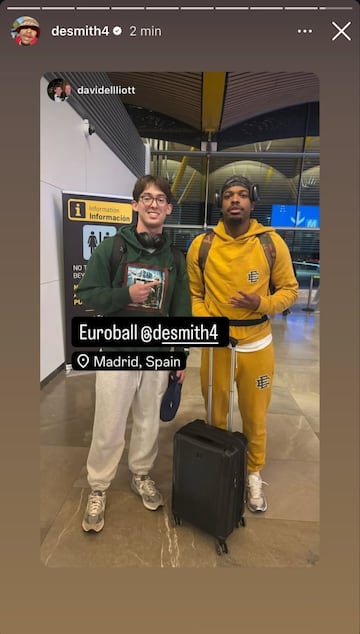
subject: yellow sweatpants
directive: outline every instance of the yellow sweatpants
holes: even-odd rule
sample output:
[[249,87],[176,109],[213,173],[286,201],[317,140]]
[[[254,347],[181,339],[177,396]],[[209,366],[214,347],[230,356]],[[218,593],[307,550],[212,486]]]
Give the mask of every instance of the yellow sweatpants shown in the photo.
[[[274,348],[272,342],[266,348],[252,352],[236,352],[235,383],[237,387],[238,404],[243,423],[243,432],[248,440],[248,471],[259,471],[265,465],[266,449],[266,415],[270,403],[274,370]],[[214,349],[212,410],[212,424],[218,427],[226,429],[229,403],[230,362],[231,352],[229,348]],[[208,391],[208,368],[209,350],[205,347],[202,351],[200,377],[201,375],[201,388],[207,411]]]

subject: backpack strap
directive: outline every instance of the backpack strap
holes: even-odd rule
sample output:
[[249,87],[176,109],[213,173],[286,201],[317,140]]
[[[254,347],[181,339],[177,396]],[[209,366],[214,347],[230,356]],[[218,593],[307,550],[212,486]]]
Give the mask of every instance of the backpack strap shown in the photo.
[[199,247],[198,260],[199,266],[202,273],[204,272],[206,260],[208,255],[208,253],[215,235],[214,231],[211,229],[205,233]]
[[[116,274],[120,266],[125,262],[127,250],[125,241],[123,237],[120,232],[119,232],[114,235],[111,257],[110,264],[110,278],[112,283],[115,278]],[[177,274],[178,275],[181,265],[181,259],[183,255],[180,249],[173,245],[171,245],[171,249]]]
[[122,235],[119,232],[114,235],[111,257],[110,264],[110,278],[112,283],[115,278],[116,274],[120,265],[122,265],[126,258],[126,254],[127,250],[126,247],[126,243]]
[[276,253],[275,246],[268,232],[258,235],[258,236],[264,250],[264,252],[268,262],[270,271],[269,289],[269,293],[272,294],[277,290],[271,280],[271,276],[272,268],[276,258]]
[[[202,272],[204,272],[206,260],[215,234],[212,229],[205,233],[199,247],[198,260],[199,266]],[[270,274],[276,257],[276,252],[274,244],[268,232],[264,232],[266,233],[258,234],[258,237],[262,245],[266,257],[269,265]]]
[[273,265],[275,261],[276,257],[276,252],[274,244],[268,232],[264,232],[266,233],[258,234],[258,237],[261,243],[263,248],[269,265],[270,273],[271,273]]
[[171,245],[171,250],[173,254],[174,262],[177,274],[178,276],[181,266],[181,262],[183,257],[184,257],[182,252],[179,248],[172,244]]

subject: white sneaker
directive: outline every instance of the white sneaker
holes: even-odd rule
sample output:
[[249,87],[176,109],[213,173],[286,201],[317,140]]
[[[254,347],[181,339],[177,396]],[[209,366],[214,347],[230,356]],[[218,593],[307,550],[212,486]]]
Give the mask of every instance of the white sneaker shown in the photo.
[[91,530],[97,532],[101,531],[104,525],[104,518],[106,499],[106,495],[105,491],[93,490],[89,493],[87,505],[82,522],[82,529],[87,532]]
[[259,472],[249,472],[248,476],[247,493],[247,505],[250,511],[255,512],[265,512],[267,509],[267,502],[263,490],[262,485],[267,483],[263,481]]
[[145,475],[137,476],[133,475],[131,482],[131,487],[133,491],[139,495],[142,499],[144,506],[149,510],[157,510],[159,507],[164,505],[162,496],[156,487],[154,482],[149,475]]

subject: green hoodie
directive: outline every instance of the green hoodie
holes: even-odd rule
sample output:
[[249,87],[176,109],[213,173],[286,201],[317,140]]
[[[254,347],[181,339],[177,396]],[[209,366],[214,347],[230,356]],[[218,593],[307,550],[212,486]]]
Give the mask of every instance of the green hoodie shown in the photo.
[[[169,238],[167,235],[164,245],[152,253],[148,251],[140,244],[135,235],[133,227],[122,227],[120,231],[127,247],[126,255],[113,280],[111,280],[111,260],[114,237],[109,238],[100,243],[93,253],[89,261],[84,275],[78,286],[77,295],[86,307],[94,310],[97,315],[117,317],[138,317],[191,316],[191,302],[185,261],[182,257],[178,271],[176,266]],[[137,281],[151,281],[151,279],[161,280],[153,295],[152,303],[146,306],[132,305],[129,292],[129,285]]]

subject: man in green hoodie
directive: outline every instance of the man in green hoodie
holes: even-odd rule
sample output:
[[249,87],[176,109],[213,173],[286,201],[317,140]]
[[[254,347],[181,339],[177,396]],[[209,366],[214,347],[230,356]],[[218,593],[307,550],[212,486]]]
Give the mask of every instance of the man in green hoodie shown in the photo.
[[[134,186],[132,208],[138,215],[136,228],[130,227],[120,228],[121,234],[126,246],[124,259],[112,280],[111,262],[114,237],[103,241],[94,252],[89,260],[85,274],[78,286],[77,295],[86,306],[105,316],[132,317],[148,315],[155,316],[191,316],[191,304],[184,256],[176,263],[169,239],[163,228],[166,218],[172,211],[170,184],[166,179],[145,175],[137,180]],[[163,505],[163,499],[150,475],[158,450],[158,440],[161,400],[168,385],[169,371],[135,370],[107,371],[96,372],[96,402],[92,441],[87,461],[88,481],[91,489],[82,523],[83,530],[99,532],[103,528],[106,499],[106,492],[114,477],[124,449],[127,417],[131,409],[133,422],[129,448],[128,463],[132,477],[130,486],[135,493],[140,496],[145,507],[153,511]],[[186,370],[178,370],[176,374],[180,383],[184,381]]]

